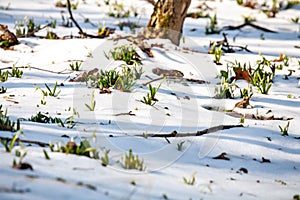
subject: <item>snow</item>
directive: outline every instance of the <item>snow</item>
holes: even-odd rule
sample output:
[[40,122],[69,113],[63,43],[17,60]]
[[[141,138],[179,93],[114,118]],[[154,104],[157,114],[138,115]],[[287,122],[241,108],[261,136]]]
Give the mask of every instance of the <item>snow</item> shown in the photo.
[[[287,10],[280,11],[275,19],[269,19],[260,11],[238,6],[236,1],[223,0],[205,2],[217,12],[218,27],[243,24],[242,15],[251,15],[257,18],[257,24],[279,33],[267,33],[248,27],[234,31],[226,31],[230,43],[242,46],[246,45],[254,53],[239,52],[223,55],[221,59],[222,66],[218,66],[213,63],[214,56],[207,53],[209,42],[223,39],[221,34],[205,35],[205,26],[208,22],[208,18],[186,19],[183,32],[185,40],[180,46],[200,51],[200,53],[176,49],[169,41],[152,39],[151,43],[163,43],[165,48],[153,48],[153,59],[139,51],[142,58],[144,74],[129,94],[112,89],[112,94],[99,94],[97,89],[89,88],[80,83],[68,82],[82,72],[71,72],[69,65],[72,61],[84,61],[83,70],[90,70],[96,67],[102,69],[113,69],[120,63],[107,60],[103,53],[125,41],[121,41],[117,44],[107,39],[82,39],[48,40],[35,37],[19,39],[21,44],[17,45],[13,51],[0,49],[1,68],[13,66],[31,66],[64,74],[51,73],[30,68],[23,69],[24,73],[21,79],[11,77],[0,85],[8,88],[6,93],[0,94],[1,104],[13,121],[19,118],[27,119],[40,112],[64,119],[73,115],[73,107],[80,114],[74,118],[78,123],[72,130],[57,125],[20,121],[23,132],[20,139],[50,143],[61,142],[65,144],[73,137],[76,143],[88,138],[102,156],[105,149],[109,149],[110,164],[105,167],[101,165],[101,161],[82,156],[53,152],[49,148],[36,145],[20,147],[19,142],[10,153],[5,152],[5,148],[0,143],[0,199],[170,199],[292,199],[295,194],[299,194],[300,176],[300,147],[299,143],[300,131],[300,92],[299,47],[299,24],[290,23],[290,19],[299,16],[299,5]],[[236,99],[214,99],[214,90],[219,81],[216,76],[221,69],[225,70],[227,61],[249,62],[254,65],[260,54],[271,60],[278,59],[280,52],[290,57],[289,66],[277,71],[268,96],[255,92],[250,101],[253,109],[240,109],[233,106],[240,100],[238,93]],[[118,22],[133,21],[146,26],[154,6],[144,1],[123,1],[126,8],[135,7],[141,15],[137,18],[117,19],[106,16],[109,9],[102,1],[96,1],[102,5],[97,6],[95,1],[79,1],[78,9],[74,11],[74,16],[86,32],[95,34],[99,24],[117,28],[117,34],[125,34],[116,27]],[[0,8],[4,8],[10,3],[8,10],[0,9],[0,23],[8,25],[10,30],[14,30],[15,20],[22,20],[26,16],[34,19],[37,24],[47,24],[52,19],[56,19],[58,24],[62,24],[61,11],[68,17],[67,9],[54,7],[56,1],[38,0],[1,0]],[[284,127],[288,121],[245,119],[244,127],[228,129],[210,133],[200,136],[167,138],[161,137],[141,137],[136,135],[168,134],[175,130],[179,133],[191,133],[218,125],[238,125],[241,119],[230,116],[223,112],[204,109],[207,106],[244,113],[264,115],[271,109],[270,116],[291,118],[287,137],[282,136],[278,126]],[[159,101],[152,107],[139,102],[149,89],[141,84],[149,80],[146,76],[157,78],[151,71],[155,66],[183,71],[186,78],[203,79],[211,83],[205,84],[192,84],[184,85],[180,82],[164,81],[156,96]],[[121,166],[125,155],[131,148],[145,163],[146,171],[126,170]],[[17,149],[28,151],[24,161],[32,166],[34,171],[13,169],[12,165]],[[46,105],[41,105],[42,93],[37,87],[46,90],[45,83],[52,88],[56,82],[65,84],[57,88],[61,91],[58,97],[45,96]],[[60,36],[77,34],[77,27],[68,28],[59,26],[54,31]],[[90,104],[93,89],[95,91],[96,109],[92,113],[84,104]],[[190,179],[195,172],[195,185],[184,184],[183,177]],[[0,130],[0,137],[12,137],[14,133]],[[230,160],[212,159],[224,152]],[[190,10],[197,10],[196,6],[202,2],[193,0]],[[290,69],[296,71],[285,81],[284,76]],[[93,22],[97,27],[85,23],[81,15]],[[184,142],[182,151],[177,150],[179,142]],[[45,36],[46,29],[35,34],[39,36]],[[115,116],[130,111],[136,116],[123,115]],[[48,151],[50,160],[46,160],[43,151]],[[151,84],[156,87],[162,82],[158,81]],[[262,162],[265,158],[272,162]],[[245,86],[245,82],[236,83]],[[69,138],[61,137],[66,134]]]

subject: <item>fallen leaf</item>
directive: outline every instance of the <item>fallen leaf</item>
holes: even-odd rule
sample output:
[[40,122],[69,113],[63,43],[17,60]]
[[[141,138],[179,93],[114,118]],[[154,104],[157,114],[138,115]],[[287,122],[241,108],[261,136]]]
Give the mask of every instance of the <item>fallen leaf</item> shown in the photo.
[[244,167],[240,168],[238,172],[239,172],[242,173],[240,172],[247,174],[248,172],[249,171],[245,168]]
[[22,163],[20,164],[14,165],[13,168],[15,169],[24,170],[29,169],[33,171],[33,167],[28,163]]
[[235,107],[242,108],[251,108],[251,106],[249,100],[250,99],[242,99],[241,101],[235,104]]
[[190,97],[188,96],[184,96],[183,99],[191,100],[190,99]]
[[282,62],[283,60],[283,55],[281,53],[278,59],[274,59],[273,62]]
[[262,157],[262,159],[261,163],[271,163],[270,159],[265,159],[267,158]]
[[215,159],[220,159],[225,160],[229,160],[231,159],[225,156],[228,155],[224,152],[219,155],[215,157],[212,158]]
[[240,68],[234,68],[233,70],[236,75],[237,76],[232,77],[231,80],[247,80],[245,81],[250,82],[250,75],[248,70],[243,70]]
[[108,88],[104,88],[100,90],[100,94],[111,94],[111,90]]

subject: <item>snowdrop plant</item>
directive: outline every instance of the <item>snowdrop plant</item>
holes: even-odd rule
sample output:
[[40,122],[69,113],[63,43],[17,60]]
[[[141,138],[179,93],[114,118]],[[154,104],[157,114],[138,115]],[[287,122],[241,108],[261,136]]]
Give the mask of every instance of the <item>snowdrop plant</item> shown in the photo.
[[19,137],[20,134],[22,134],[22,131],[20,130],[16,133],[15,133],[10,141],[7,139],[0,139],[1,144],[5,147],[6,152],[11,152],[15,145],[15,143]]
[[154,87],[150,84],[149,85],[149,92],[148,92],[146,97],[145,95],[141,101],[143,103],[147,105],[153,106],[158,100],[155,97],[156,94],[160,87],[162,83],[156,88]]
[[250,86],[247,88],[242,89],[244,90],[240,89],[240,93],[241,97],[242,98],[246,100],[251,98],[253,95],[252,87]]
[[131,148],[130,150],[129,148],[129,154],[125,154],[125,157],[123,167],[125,169],[136,169],[141,171],[145,170],[144,161],[142,160],[140,160],[138,155],[134,155]]
[[130,75],[132,74],[127,74],[123,75],[118,77],[120,78],[118,78],[114,87],[114,88],[119,90],[123,92],[130,92],[132,87],[135,85],[135,79]]
[[290,19],[292,23],[298,24],[299,22],[300,17],[299,19],[299,17],[294,17],[296,18],[292,18]]
[[94,111],[95,109],[96,104],[95,97],[94,92],[95,94],[95,90],[92,91],[91,101],[90,105],[86,104],[85,105],[90,111]]
[[28,35],[32,35],[36,29],[40,29],[40,25],[36,25],[33,18],[29,19],[26,16],[23,21],[19,21],[17,20],[15,24],[16,34],[17,37],[26,37]]
[[118,1],[117,0],[113,3],[110,3],[109,1],[109,10],[110,10],[108,14],[109,17],[122,18],[126,18],[130,16],[130,10],[125,10],[124,7],[123,3],[118,3]]
[[1,82],[6,82],[8,79],[9,72],[7,71],[2,72],[0,69],[0,78]]
[[46,83],[45,85],[48,91],[48,93],[42,90],[42,92],[44,95],[45,96],[50,95],[48,96],[57,97],[60,93],[62,91],[58,90],[60,91],[57,91],[57,81],[54,85],[53,89],[51,89]]
[[280,131],[282,134],[282,136],[288,136],[288,131],[290,123],[290,122],[289,120],[285,127],[281,127],[279,124]]
[[19,130],[20,130],[20,121],[19,118],[16,122],[11,120],[7,114],[7,110],[3,111],[2,109],[2,105],[0,105],[0,131],[8,131],[15,132]]
[[102,166],[105,166],[109,165],[109,158],[108,153],[109,155],[110,150],[105,150],[103,156],[100,158]]
[[283,54],[282,59],[284,66],[289,66],[289,57],[285,54]]
[[246,115],[245,113],[240,119],[240,124],[244,124]]
[[77,61],[74,63],[72,63],[69,65],[72,71],[79,71],[81,67],[82,63],[83,62],[77,62]]
[[274,74],[272,73],[267,72],[262,69],[263,68],[258,67],[254,72],[250,78],[251,83],[255,86],[256,86],[259,92],[263,94],[268,94],[269,91],[272,85],[272,81]]
[[183,149],[183,144],[186,142],[184,141],[180,141],[182,142],[178,142],[177,145],[177,149],[178,151],[182,151]]
[[195,173],[193,173],[189,179],[185,177],[183,177],[183,180],[185,184],[190,185],[194,185],[196,180],[195,177]]
[[18,159],[19,157],[19,159],[18,163],[16,159],[13,160],[13,166],[11,167],[19,169],[22,164],[23,164],[23,160],[26,156],[27,155],[27,151],[22,151],[16,150],[15,155]]
[[214,62],[218,65],[222,65],[220,62],[222,55],[222,45],[221,45],[217,48],[216,48],[213,50],[215,59]]
[[9,71],[9,75],[12,77],[21,78],[23,74],[23,71],[15,67],[13,67],[11,71],[10,73]]
[[134,63],[132,66],[124,65],[119,66],[122,67],[122,73],[123,75],[127,75],[127,74],[131,76],[132,76],[133,79],[136,80],[140,79],[142,74],[143,74],[143,69],[140,65],[139,67],[138,64]]
[[113,58],[115,60],[121,60],[125,62],[126,64],[130,65],[134,64],[138,64],[138,65],[142,64],[140,57],[137,52],[135,48],[131,45],[124,45],[116,47],[108,52],[108,54],[105,53],[105,55],[109,60],[109,58]]
[[231,82],[233,83],[229,83],[223,78],[222,77],[221,83],[219,87],[217,85],[215,88],[215,98],[218,99],[223,99],[228,98],[233,99],[234,97],[234,91],[236,86],[235,85],[235,81]]
[[98,79],[98,85],[100,89],[106,88],[113,87],[119,78],[120,76],[119,72],[115,71],[117,70],[113,70],[105,71],[101,70],[100,73],[100,75]]
[[79,145],[78,145],[71,139],[67,144],[63,145],[62,144],[61,142],[58,142],[55,144],[50,143],[49,145],[51,152],[59,152],[69,154],[74,154],[82,156],[85,156],[90,158],[99,159],[99,153],[96,148],[93,148],[88,140],[84,140],[79,143]]
[[44,114],[43,114],[40,112],[38,112],[35,116],[31,116],[31,118],[27,119],[30,121],[40,123],[55,123],[59,125],[60,126],[65,127],[63,122],[62,119],[55,117],[48,116]]
[[217,17],[216,13],[213,17],[209,17],[209,23],[206,25],[205,30],[205,34],[219,34],[220,32],[220,31],[217,26]]

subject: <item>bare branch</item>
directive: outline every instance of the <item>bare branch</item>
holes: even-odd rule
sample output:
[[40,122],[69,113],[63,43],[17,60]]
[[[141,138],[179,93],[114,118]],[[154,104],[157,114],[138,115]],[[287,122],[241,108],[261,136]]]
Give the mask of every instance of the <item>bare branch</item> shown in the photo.
[[246,26],[250,26],[256,29],[266,32],[273,33],[277,33],[277,32],[263,27],[256,25],[250,22],[244,22],[246,23],[236,26],[226,26],[221,29],[224,30],[235,30],[239,29],[240,30],[242,28]]
[[[47,143],[42,142],[38,141],[28,140],[23,140],[18,138],[16,141],[16,142],[20,142],[30,144],[35,144],[40,146],[41,147],[46,147],[50,145]],[[11,141],[12,139],[13,138],[3,137],[0,136],[0,140]]]
[[66,72],[66,70],[65,70],[58,72],[50,70],[44,69],[39,68],[30,66],[21,66],[19,67],[8,67],[0,68],[0,70],[12,69],[14,68],[19,69],[23,68],[24,69],[33,69],[46,72],[57,74],[69,74],[73,72]]
[[[220,125],[218,126],[212,127],[202,130],[198,131],[194,133],[179,133],[175,130],[172,132],[168,134],[156,134],[148,135],[148,137],[161,137],[165,138],[172,137],[185,137],[200,136],[211,133],[216,132],[222,130],[230,129],[232,128],[236,128],[245,127],[242,125]],[[138,136],[144,137],[144,135],[135,135]]]

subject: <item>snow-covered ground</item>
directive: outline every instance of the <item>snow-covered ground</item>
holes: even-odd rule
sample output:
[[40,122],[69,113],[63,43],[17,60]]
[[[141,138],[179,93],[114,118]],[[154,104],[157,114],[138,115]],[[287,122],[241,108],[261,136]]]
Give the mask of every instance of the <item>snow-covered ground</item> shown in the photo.
[[[6,152],[4,146],[0,143],[0,199],[178,199],[291,199],[300,192],[300,131],[300,90],[299,86],[300,68],[300,23],[291,23],[291,18],[300,18],[300,5],[279,12],[275,18],[267,18],[260,10],[253,10],[240,6],[234,1],[206,1],[213,10],[209,13],[217,13],[219,28],[229,25],[239,25],[243,23],[243,16],[251,15],[256,18],[256,24],[278,33],[268,33],[249,27],[240,30],[226,31],[229,43],[234,45],[245,46],[253,52],[238,51],[234,53],[225,53],[221,59],[222,66],[213,64],[214,56],[207,54],[209,42],[223,40],[222,34],[205,35],[205,27],[208,22],[207,18],[192,19],[186,17],[181,46],[189,48],[177,48],[165,40],[153,40],[152,43],[164,44],[164,48],[156,47],[152,48],[153,58],[149,57],[141,51],[143,74],[130,93],[112,89],[112,94],[100,94],[98,89],[88,87],[84,84],[69,81],[84,71],[96,67],[102,69],[112,69],[122,62],[107,60],[104,53],[123,42],[115,43],[107,39],[76,39],[54,40],[41,39],[37,37],[19,38],[20,44],[15,46],[13,51],[0,49],[0,68],[28,66],[33,68],[22,69],[24,73],[21,79],[10,77],[0,85],[7,88],[7,92],[0,95],[2,110],[7,109],[7,114],[13,122],[21,118],[21,126],[23,134],[18,137],[22,140],[65,144],[73,138],[78,145],[82,140],[88,140],[103,157],[105,150],[109,150],[109,164],[105,167],[101,165],[101,160],[70,154],[51,152],[49,147],[41,147],[35,144],[17,143],[11,152]],[[235,104],[241,100],[238,88],[234,99],[217,99],[213,98],[216,85],[221,81],[216,77],[221,69],[226,70],[226,63],[233,62],[249,63],[253,66],[261,58],[260,54],[271,60],[278,59],[280,54],[286,54],[289,58],[289,66],[276,71],[272,87],[267,95],[261,94],[253,87],[254,94],[250,101],[251,109],[234,108]],[[1,0],[0,5],[0,24],[8,25],[10,30],[14,30],[15,22],[28,18],[33,18],[36,24],[44,25],[56,19],[58,27],[45,29],[37,32],[35,36],[45,36],[48,29],[61,37],[68,35],[78,35],[78,29],[74,26],[69,28],[60,26],[63,22],[61,16],[68,17],[67,8],[55,8],[56,1],[40,0]],[[77,9],[73,14],[85,31],[96,35],[98,26],[117,28],[113,38],[118,34],[129,34],[129,29],[119,30],[117,23],[131,21],[146,27],[154,6],[146,1],[118,1],[124,3],[126,9],[136,9],[138,16],[120,19],[108,17],[109,7],[102,0],[96,1],[80,1]],[[156,87],[162,83],[156,97],[159,101],[152,107],[139,101],[148,93],[148,87],[141,84],[157,77],[151,70],[157,67],[180,70],[184,73],[184,78],[202,79],[210,83],[203,84],[169,80],[156,81],[151,84]],[[174,131],[181,133],[193,133],[215,126],[240,124],[240,117],[233,117],[221,111],[208,110],[207,107],[252,114],[256,116],[273,116],[279,120],[263,120],[245,119],[243,126],[209,133],[201,136],[175,137],[145,137],[154,134],[168,134]],[[78,123],[71,129],[53,124],[36,123],[26,120],[39,112],[45,113],[49,116],[64,119],[73,115]],[[123,169],[122,164],[130,148],[144,163],[145,171]],[[14,159],[19,160],[15,155],[16,151],[28,152],[22,162],[32,165],[33,170],[19,170],[12,168]],[[43,96],[41,90],[47,91],[45,84],[52,88],[56,82],[61,93],[56,97]],[[72,72],[69,65],[78,61],[85,61],[80,72]],[[90,105],[93,91],[95,96],[96,106],[94,111],[89,111],[85,104]],[[197,7],[202,1],[193,0],[189,10],[198,12]],[[285,127],[289,120],[288,136],[283,136],[278,126]],[[0,136],[12,138],[15,132],[0,131]],[[283,79],[290,69],[294,71],[288,80]],[[224,153],[226,159],[213,159]],[[191,182],[194,176],[194,183],[186,184],[184,178]],[[244,81],[236,81],[239,86],[245,85]],[[47,151],[50,159],[46,159],[43,150]],[[84,23],[84,18],[89,19],[90,23]],[[131,111],[134,115],[123,115]],[[179,152],[180,142],[183,148]],[[47,103],[42,105],[41,99]]]

